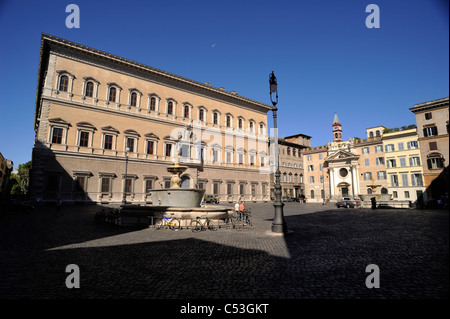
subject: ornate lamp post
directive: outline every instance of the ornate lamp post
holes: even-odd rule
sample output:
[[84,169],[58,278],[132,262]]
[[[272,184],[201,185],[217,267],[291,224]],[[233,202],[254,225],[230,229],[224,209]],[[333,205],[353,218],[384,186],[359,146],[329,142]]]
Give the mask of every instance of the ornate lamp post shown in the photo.
[[126,159],[125,172],[124,184],[123,191],[122,206],[125,206],[126,204],[126,193],[127,175],[128,157],[128,153],[130,150],[130,148],[128,147],[126,147],[125,155]]
[[[285,233],[287,229],[284,219],[283,208],[284,204],[283,204],[281,199],[282,189],[280,181],[281,174],[279,168],[279,156],[278,145],[277,118],[277,110],[278,110],[276,106],[278,102],[277,81],[273,71],[272,72],[269,77],[270,91],[270,97],[273,107],[273,115],[275,142],[275,161],[276,165],[275,178],[275,183],[274,187],[275,191],[275,196],[274,209],[275,213],[272,226],[272,231],[278,233]],[[272,93],[275,93],[276,97],[275,102],[272,98]]]

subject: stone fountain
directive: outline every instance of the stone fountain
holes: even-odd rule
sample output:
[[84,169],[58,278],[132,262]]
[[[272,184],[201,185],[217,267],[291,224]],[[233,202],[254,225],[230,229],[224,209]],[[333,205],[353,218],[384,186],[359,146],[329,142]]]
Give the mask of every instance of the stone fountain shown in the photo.
[[156,189],[151,190],[150,193],[152,200],[152,205],[145,206],[135,205],[126,205],[121,207],[122,213],[130,216],[151,217],[159,218],[163,216],[169,217],[173,216],[180,219],[189,220],[197,217],[206,216],[213,219],[222,218],[226,218],[232,211],[231,207],[213,205],[209,206],[201,206],[201,202],[205,192],[203,189],[191,188],[183,188],[180,186],[181,180],[181,176],[188,168],[188,166],[180,165],[181,151],[180,142],[188,143],[192,137],[192,128],[188,126],[185,129],[184,134],[180,134],[178,138],[177,149],[177,156],[174,164],[165,169],[172,174],[170,188]]

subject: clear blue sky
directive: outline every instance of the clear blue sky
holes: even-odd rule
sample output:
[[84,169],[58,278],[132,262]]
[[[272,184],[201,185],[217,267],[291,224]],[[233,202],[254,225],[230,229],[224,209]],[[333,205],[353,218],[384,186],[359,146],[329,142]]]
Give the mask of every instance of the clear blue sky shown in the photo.
[[[322,145],[332,140],[331,127],[335,110],[343,125],[344,140],[356,136],[364,138],[366,128],[382,125],[393,128],[415,123],[415,117],[408,109],[415,104],[449,96],[449,38],[448,1],[436,0],[350,0],[284,1],[248,0],[118,1],[44,0],[22,1],[0,0],[0,34],[1,38],[0,63],[0,152],[14,163],[14,168],[30,159],[34,140],[33,124],[41,32],[57,36],[201,82],[210,82],[214,86],[236,91],[243,96],[270,104],[268,80],[269,73],[274,70],[278,79],[279,93],[279,121],[280,137],[300,133],[312,136],[312,146]],[[80,7],[80,29],[68,29],[65,24],[66,16],[65,8],[72,2]],[[380,9],[380,29],[368,29],[365,24],[367,4],[376,3]],[[268,124],[272,126],[272,113],[268,113]]]

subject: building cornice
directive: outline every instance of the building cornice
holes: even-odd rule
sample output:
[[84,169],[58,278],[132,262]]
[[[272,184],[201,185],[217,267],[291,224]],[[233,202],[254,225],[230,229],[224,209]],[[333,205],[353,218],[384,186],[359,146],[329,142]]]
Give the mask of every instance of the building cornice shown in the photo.
[[442,108],[448,108],[449,106],[449,96],[445,98],[440,99],[413,105],[415,106],[409,109],[409,110],[414,113],[420,112],[433,109]]
[[[267,104],[250,99],[239,95],[235,92],[228,92],[220,88],[215,88],[208,84],[204,84],[181,76],[177,75],[140,63],[115,55],[63,39],[58,37],[43,33],[41,39],[41,61],[44,50],[45,45],[64,47],[63,48],[72,50],[79,53],[83,53],[116,63],[117,64],[123,65],[146,72],[161,77],[186,84],[233,100],[248,103],[254,106],[259,107],[267,111],[271,111],[273,107]],[[41,69],[41,63],[39,67]]]

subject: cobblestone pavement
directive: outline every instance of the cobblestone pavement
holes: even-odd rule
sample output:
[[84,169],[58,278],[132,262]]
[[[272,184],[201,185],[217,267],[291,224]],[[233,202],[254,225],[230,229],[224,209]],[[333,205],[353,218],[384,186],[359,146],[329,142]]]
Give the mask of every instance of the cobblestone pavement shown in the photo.
[[[30,214],[8,214],[0,217],[0,298],[217,298],[346,299],[448,298],[449,266],[448,233],[449,220],[447,211],[438,210],[366,209],[338,209],[331,205],[286,203],[284,210],[288,231],[285,236],[271,233],[273,204],[247,204],[252,209],[254,222],[250,229],[207,231],[194,233],[189,230],[174,231],[100,224],[95,224],[94,215],[100,207],[78,205],[64,206],[62,216],[55,216],[54,207],[40,207]],[[77,264],[80,270],[80,289],[66,288],[66,267],[70,264]],[[365,284],[368,274],[365,267],[375,263],[380,269],[380,288],[368,289]]]

